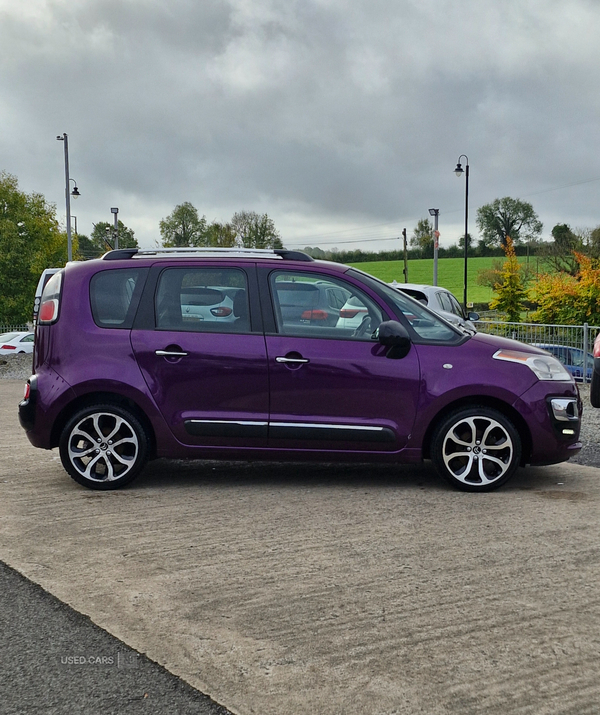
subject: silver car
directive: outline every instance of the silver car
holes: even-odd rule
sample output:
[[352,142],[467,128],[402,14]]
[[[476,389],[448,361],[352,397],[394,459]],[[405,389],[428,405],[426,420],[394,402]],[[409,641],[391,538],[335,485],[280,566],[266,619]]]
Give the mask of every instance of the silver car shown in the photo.
[[479,314],[475,312],[464,313],[463,308],[453,294],[447,289],[440,286],[434,286],[423,284],[401,283],[394,281],[388,285],[414,298],[453,324],[471,331],[477,332],[473,322],[479,320]]

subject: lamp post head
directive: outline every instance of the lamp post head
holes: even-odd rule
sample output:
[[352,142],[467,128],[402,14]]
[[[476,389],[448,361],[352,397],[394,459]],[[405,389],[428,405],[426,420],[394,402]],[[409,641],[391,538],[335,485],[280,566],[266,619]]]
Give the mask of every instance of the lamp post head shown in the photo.
[[81,195],[76,184],[71,193],[71,196],[75,199],[76,199]]
[[460,178],[464,172],[464,171],[460,162],[458,162],[456,167],[454,171],[455,171],[456,176]]
[[429,213],[431,216],[435,216],[439,214],[439,209],[431,208],[429,209]]

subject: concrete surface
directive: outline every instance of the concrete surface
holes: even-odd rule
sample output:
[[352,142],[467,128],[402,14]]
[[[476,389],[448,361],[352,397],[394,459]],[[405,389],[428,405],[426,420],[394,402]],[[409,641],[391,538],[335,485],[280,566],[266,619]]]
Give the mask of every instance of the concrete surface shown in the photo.
[[0,384],[0,559],[129,645],[238,714],[348,714],[549,713],[598,713],[600,705],[599,472],[595,468],[571,465],[522,470],[500,491],[478,495],[455,492],[440,481],[429,466],[411,467],[154,462],[128,490],[106,493],[87,491],[65,474],[56,453],[33,449],[18,425],[16,410],[23,383],[6,380]]
[[123,643],[22,575],[0,562],[0,714],[5,715],[197,715],[230,715],[232,714],[165,669],[129,648]]

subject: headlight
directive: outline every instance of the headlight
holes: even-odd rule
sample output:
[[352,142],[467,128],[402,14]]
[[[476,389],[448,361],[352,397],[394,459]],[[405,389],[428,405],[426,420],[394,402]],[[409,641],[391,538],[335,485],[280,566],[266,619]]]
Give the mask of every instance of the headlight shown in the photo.
[[541,355],[524,352],[509,350],[498,350],[493,356],[494,359],[525,364],[532,370],[539,380],[552,381],[573,381],[570,374],[558,360],[549,355]]

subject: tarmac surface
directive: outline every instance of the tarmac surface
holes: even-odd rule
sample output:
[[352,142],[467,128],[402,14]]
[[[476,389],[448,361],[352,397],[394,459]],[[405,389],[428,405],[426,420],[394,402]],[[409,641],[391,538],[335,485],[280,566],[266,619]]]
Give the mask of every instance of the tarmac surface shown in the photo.
[[[237,714],[281,715],[317,712],[321,715],[506,714],[598,713],[600,698],[600,527],[599,522],[600,472],[596,468],[572,464],[523,469],[502,489],[488,494],[467,494],[451,490],[429,466],[305,465],[156,461],[126,490],[102,493],[83,489],[64,473],[57,453],[33,449],[17,422],[16,407],[22,392],[22,381],[0,381],[0,559],[11,568],[0,570],[0,584],[10,583],[18,603],[23,591],[62,618],[47,634],[41,617],[26,636],[16,623],[2,623],[2,650],[13,648],[8,684],[17,702],[5,712],[67,712],[55,703],[63,692],[72,700],[69,712],[129,712],[161,712],[178,693],[190,699],[163,712],[222,712],[216,702]],[[61,637],[70,622],[82,628],[84,643]],[[28,688],[44,682],[37,703],[23,700]],[[75,662],[77,658],[117,658],[117,663]],[[57,670],[66,681],[62,688],[52,686]],[[101,636],[118,640],[95,642]]]

